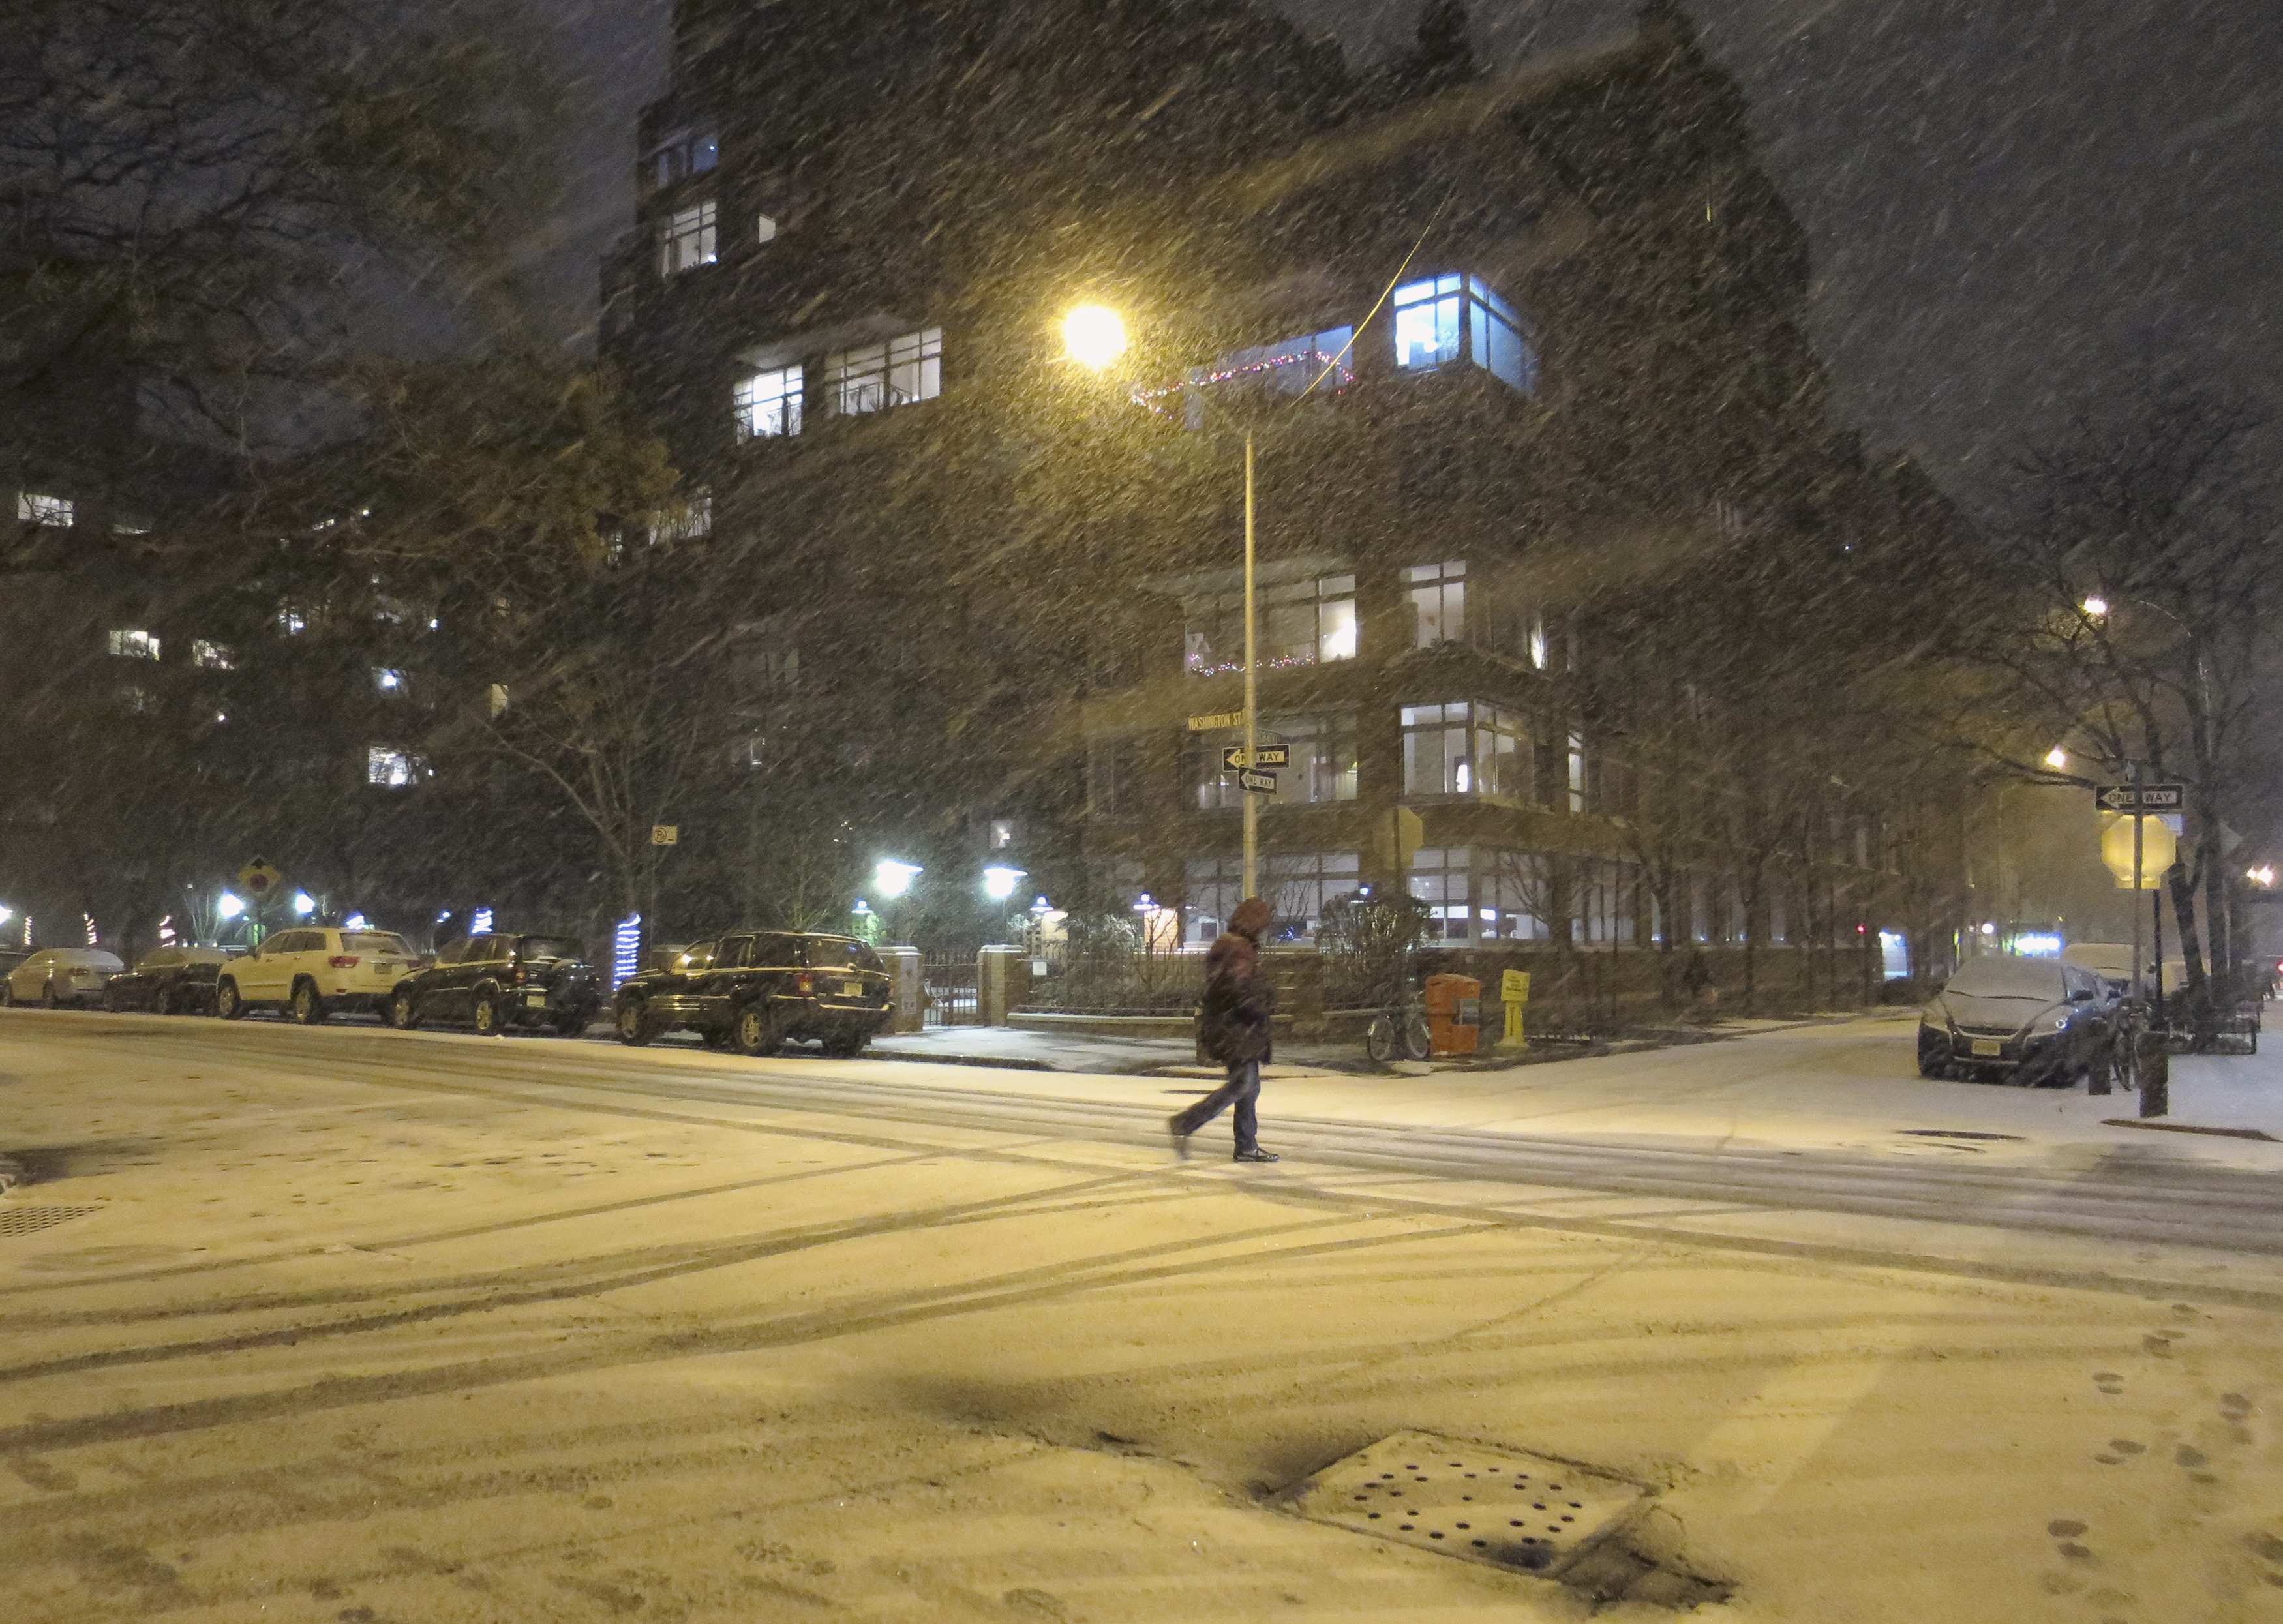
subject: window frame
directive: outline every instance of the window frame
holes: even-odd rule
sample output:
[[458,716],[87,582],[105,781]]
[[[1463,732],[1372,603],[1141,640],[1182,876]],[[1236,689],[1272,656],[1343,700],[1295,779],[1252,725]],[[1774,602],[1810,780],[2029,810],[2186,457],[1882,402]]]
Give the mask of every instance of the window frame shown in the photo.
[[[1412,372],[1435,371],[1463,359],[1466,332],[1467,278],[1460,273],[1438,273],[1397,286],[1391,297],[1391,336],[1395,364],[1399,370]],[[1427,359],[1416,359],[1406,350],[1406,333],[1416,338],[1421,311],[1431,312],[1433,348]]]
[[661,280],[670,280],[679,275],[718,262],[718,203],[711,198],[697,199],[668,212],[659,219],[658,233],[658,263]]
[[[736,441],[795,438],[802,432],[806,373],[803,362],[794,361],[779,368],[758,369],[739,381],[732,391]],[[775,427],[764,427],[765,414],[774,407]],[[766,382],[774,382],[778,392],[766,394],[761,392]]]

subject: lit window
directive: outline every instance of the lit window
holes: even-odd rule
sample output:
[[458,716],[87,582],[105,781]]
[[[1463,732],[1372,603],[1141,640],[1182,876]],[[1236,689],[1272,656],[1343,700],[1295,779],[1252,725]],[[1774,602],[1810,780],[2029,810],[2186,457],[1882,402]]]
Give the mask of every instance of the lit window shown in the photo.
[[1403,707],[1405,795],[1409,796],[1496,796],[1522,803],[1532,799],[1532,747],[1528,729],[1518,715],[1500,706],[1479,703],[1454,703]]
[[206,669],[227,671],[236,669],[235,652],[226,645],[210,640],[194,639],[191,644],[191,658],[194,665]]
[[756,241],[763,245],[775,240],[779,231],[779,222],[775,216],[766,213],[758,214]]
[[69,499],[31,493],[19,493],[18,501],[19,521],[47,527],[69,527],[74,524],[74,506]]
[[495,718],[503,714],[510,706],[510,695],[508,688],[504,684],[492,683],[487,687],[487,706],[490,716]]
[[108,651],[113,655],[155,661],[160,659],[160,640],[152,633],[140,629],[117,629],[110,632],[107,640]]
[[113,520],[111,527],[113,533],[127,536],[142,536],[151,533],[151,526],[147,522],[121,517]]
[[401,670],[389,668],[374,668],[374,677],[377,688],[382,692],[399,693],[403,691],[406,686],[404,674]]
[[1463,641],[1466,633],[1464,561],[1449,561],[1440,563],[1410,567],[1404,571],[1414,621],[1414,647],[1429,648],[1441,642]]
[[377,745],[368,748],[368,783],[374,786],[398,789],[409,787],[426,773],[425,765],[418,758],[401,750]]
[[1455,274],[1399,286],[1395,293],[1394,339],[1398,366],[1406,369],[1430,369],[1459,359],[1461,344],[1461,278]]
[[845,416],[868,413],[885,407],[933,399],[940,394],[942,331],[938,327],[902,335],[889,341],[834,353],[826,357],[825,383],[833,412]]
[[1568,792],[1569,810],[1574,813],[1583,813],[1586,809],[1586,787],[1587,762],[1585,740],[1582,733],[1573,731],[1568,736]]
[[1477,277],[1467,278],[1472,361],[1523,393],[1533,392],[1536,385],[1537,360],[1521,330],[1520,321],[1508,303]]
[[[1257,652],[1263,669],[1282,669],[1354,657],[1358,649],[1353,575],[1339,575],[1267,587],[1258,590]],[[1212,675],[1243,670],[1243,597],[1240,592],[1191,602],[1185,618],[1185,668],[1193,674]]]
[[1015,825],[1011,820],[997,819],[991,821],[989,837],[989,850],[995,851],[1011,848],[1015,842]]
[[[1258,894],[1272,900],[1275,911],[1266,940],[1279,943],[1312,940],[1321,924],[1327,904],[1355,896],[1360,884],[1360,856],[1354,851],[1261,854]],[[1194,944],[1210,944],[1243,895],[1241,859],[1232,856],[1192,859],[1187,865],[1187,937]]]
[[798,365],[752,374],[736,386],[733,400],[738,439],[798,436],[802,426],[803,369]]
[[308,616],[300,607],[291,603],[281,604],[275,616],[275,623],[279,630],[288,635],[300,634],[307,630],[308,623]]
[[659,225],[661,276],[668,276],[716,261],[716,206],[710,200],[677,210]]

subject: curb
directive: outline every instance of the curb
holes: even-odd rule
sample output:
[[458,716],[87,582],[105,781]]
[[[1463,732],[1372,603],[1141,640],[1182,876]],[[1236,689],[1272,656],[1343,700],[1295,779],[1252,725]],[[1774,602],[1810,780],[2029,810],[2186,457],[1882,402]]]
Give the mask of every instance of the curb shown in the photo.
[[2178,1123],[2159,1119],[2102,1119],[2101,1125],[2221,1137],[2269,1143],[2283,1143],[2275,1137],[2260,1129],[2217,1127]]

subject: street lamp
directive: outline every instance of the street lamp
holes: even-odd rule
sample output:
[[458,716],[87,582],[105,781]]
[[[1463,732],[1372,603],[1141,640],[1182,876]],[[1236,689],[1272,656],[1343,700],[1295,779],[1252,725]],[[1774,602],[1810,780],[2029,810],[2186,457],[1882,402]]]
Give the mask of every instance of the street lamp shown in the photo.
[[891,898],[902,896],[908,891],[914,878],[923,870],[921,866],[892,859],[882,859],[876,866],[875,888],[882,897]]
[[1009,901],[1015,893],[1018,882],[1027,874],[1025,870],[1001,865],[992,865],[983,870],[984,887],[986,896],[996,901]]
[[2109,606],[2104,598],[2097,594],[2085,596],[2081,604],[2082,612],[2090,619],[2100,619],[2108,614]]
[[317,905],[316,900],[305,891],[297,891],[292,898],[292,906],[293,913],[299,918],[308,918],[315,912]]
[[1124,322],[1116,311],[1098,304],[1084,304],[1072,308],[1064,317],[1062,326],[1065,352],[1078,362],[1099,372],[1113,363],[1128,347]]
[[2069,759],[2063,749],[2056,745],[2045,755],[2044,761],[2045,765],[2056,771],[2066,770]]
[[218,917],[224,921],[234,920],[241,916],[245,911],[245,903],[235,894],[225,891],[218,898],[216,911]]
[[[1243,563],[1244,651],[1243,706],[1244,761],[1248,771],[1258,758],[1255,559],[1255,447],[1253,431],[1248,425],[1244,437]],[[1105,307],[1092,304],[1076,307],[1064,318],[1063,328],[1066,352],[1073,361],[1100,371],[1126,351],[1126,327],[1118,314]],[[1243,792],[1243,895],[1257,895],[1258,797],[1248,789]]]
[[[2246,879],[2264,888],[2271,888],[2275,882],[2275,870],[2271,865],[2264,864],[2246,871]],[[0,913],[0,917],[4,917],[4,913]]]

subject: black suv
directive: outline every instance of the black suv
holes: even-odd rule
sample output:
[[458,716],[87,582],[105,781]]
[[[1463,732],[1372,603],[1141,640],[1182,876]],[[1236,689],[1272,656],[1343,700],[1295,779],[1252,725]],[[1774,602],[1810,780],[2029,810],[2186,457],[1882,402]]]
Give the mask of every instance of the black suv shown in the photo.
[[814,1039],[831,1055],[856,1055],[891,1017],[890,977],[877,954],[866,944],[846,936],[745,930],[685,948],[663,967],[646,969],[619,987],[614,1014],[617,1035],[628,1045],[642,1045],[676,1027],[696,1030],[708,1045],[757,1056],[774,1053],[786,1039]]
[[481,1035],[496,1035],[516,1026],[544,1026],[565,1037],[578,1037],[600,1012],[603,993],[580,944],[567,937],[533,934],[488,933],[447,943],[432,962],[404,977],[393,990],[386,1009],[392,1025],[409,1031],[428,1021],[467,1022]]
[[113,1012],[147,1010],[160,1014],[210,1014],[214,1006],[219,968],[235,954],[219,948],[191,946],[161,946],[138,959],[133,971],[113,975],[105,984],[102,999],[105,1009]]

